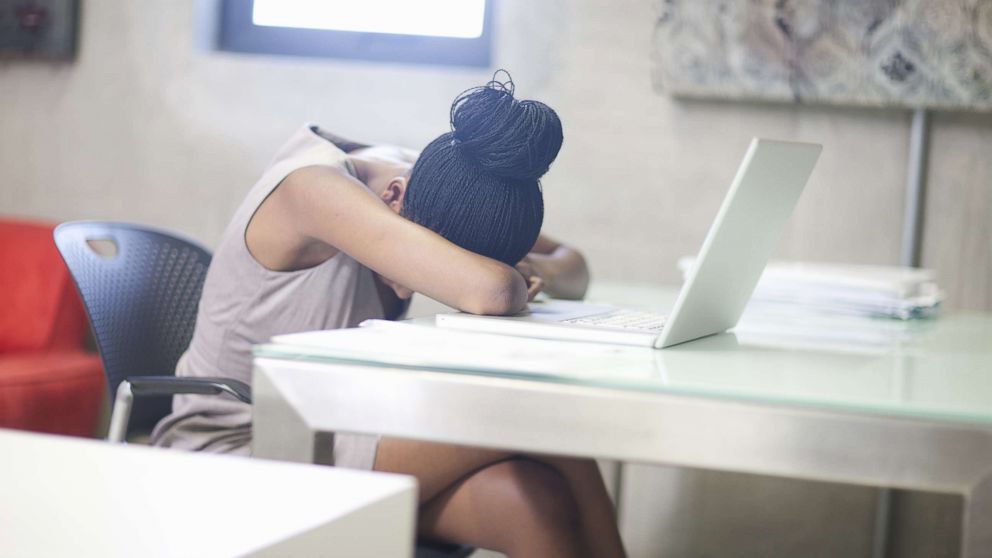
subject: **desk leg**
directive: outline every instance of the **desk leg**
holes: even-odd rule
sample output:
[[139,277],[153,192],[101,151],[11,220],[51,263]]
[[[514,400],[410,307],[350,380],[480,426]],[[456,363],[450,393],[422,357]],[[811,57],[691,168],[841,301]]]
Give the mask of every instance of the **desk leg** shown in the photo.
[[619,525],[620,512],[621,510],[621,497],[623,489],[623,476],[625,463],[620,461],[615,461],[612,473],[611,478],[606,481],[609,485],[613,499],[615,516]]
[[876,507],[875,522],[873,528],[872,553],[872,558],[887,558],[890,527],[890,517],[892,497],[892,489],[886,488],[879,488],[876,498]]
[[962,558],[984,558],[992,556],[992,470],[964,497],[964,512],[962,526]]
[[265,373],[256,369],[253,381],[253,410],[252,457],[304,463],[315,463],[316,440],[312,430],[289,403],[278,389],[271,382]]

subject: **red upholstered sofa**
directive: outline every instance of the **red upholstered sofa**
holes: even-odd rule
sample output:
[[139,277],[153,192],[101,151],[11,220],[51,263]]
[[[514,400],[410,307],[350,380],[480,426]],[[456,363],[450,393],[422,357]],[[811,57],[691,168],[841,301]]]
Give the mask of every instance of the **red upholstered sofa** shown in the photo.
[[52,238],[53,225],[0,217],[0,427],[92,437],[96,433],[101,406],[105,393],[105,382],[99,356],[83,349],[86,322],[84,311],[70,276],[55,247]]

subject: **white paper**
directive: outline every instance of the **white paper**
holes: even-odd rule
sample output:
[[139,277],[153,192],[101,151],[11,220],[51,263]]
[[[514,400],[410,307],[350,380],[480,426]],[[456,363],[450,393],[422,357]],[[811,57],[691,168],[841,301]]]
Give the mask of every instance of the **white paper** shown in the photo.
[[659,375],[654,349],[602,344],[555,341],[456,331],[427,326],[371,319],[358,328],[308,332],[276,336],[271,342],[283,346],[292,346],[309,355],[356,360],[367,360],[395,365],[462,370],[565,376],[578,378],[603,375],[605,370],[613,378],[651,378]]

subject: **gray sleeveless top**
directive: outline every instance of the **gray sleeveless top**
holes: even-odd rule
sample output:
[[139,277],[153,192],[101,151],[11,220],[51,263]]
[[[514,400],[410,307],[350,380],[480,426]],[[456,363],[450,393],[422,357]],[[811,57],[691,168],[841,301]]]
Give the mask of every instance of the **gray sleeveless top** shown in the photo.
[[[308,124],[296,133],[280,150],[261,178],[250,190],[224,233],[207,273],[191,344],[178,363],[176,375],[190,377],[223,376],[250,383],[252,366],[251,345],[266,342],[274,335],[303,331],[352,327],[367,319],[384,315],[374,282],[372,272],[342,252],[312,268],[289,272],[272,271],[259,264],[249,252],[245,242],[245,230],[257,208],[288,174],[299,168],[312,165],[336,165],[353,175],[354,171],[342,150],[319,134],[317,127]],[[159,422],[152,435],[154,445],[185,449],[248,454],[251,435],[251,407],[226,396],[183,395],[174,397],[172,413]]]

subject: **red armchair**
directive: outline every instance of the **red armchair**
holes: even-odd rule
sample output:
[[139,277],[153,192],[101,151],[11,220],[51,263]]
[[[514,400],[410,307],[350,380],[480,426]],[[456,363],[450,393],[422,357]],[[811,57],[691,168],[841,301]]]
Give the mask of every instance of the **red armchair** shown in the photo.
[[105,389],[105,382],[98,354],[84,350],[83,343],[86,330],[86,318],[76,290],[52,240],[53,225],[0,218],[0,427],[83,436],[95,436]]

